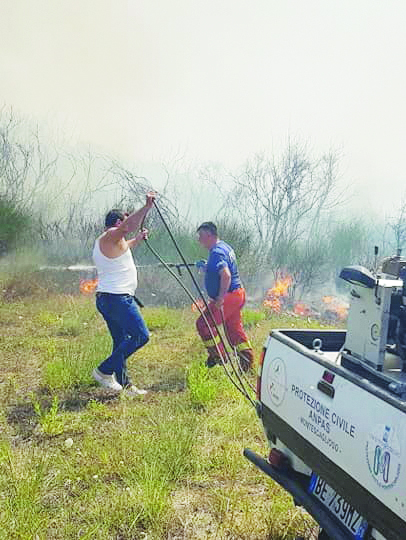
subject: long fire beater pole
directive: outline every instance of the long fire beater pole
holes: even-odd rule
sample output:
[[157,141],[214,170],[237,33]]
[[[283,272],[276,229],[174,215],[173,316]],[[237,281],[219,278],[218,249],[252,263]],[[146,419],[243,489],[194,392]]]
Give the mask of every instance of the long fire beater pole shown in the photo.
[[224,341],[199,285],[190,269],[188,264],[185,259],[156,202],[154,201],[154,205],[160,217],[186,268],[199,294],[202,298],[206,308],[206,312],[204,312],[196,302],[195,299],[191,293],[183,283],[162,259],[158,253],[151,246],[147,240],[146,242],[147,246],[158,259],[178,282],[197,308],[208,328],[214,343],[215,341],[215,337],[211,327],[205,314],[208,313],[217,331],[224,349],[224,353],[239,383],[239,385],[235,382],[226,365],[226,362],[220,349],[216,342],[216,349],[222,363],[224,371],[232,383],[249,401],[255,408],[255,403],[249,395],[227,351]]
[[[192,294],[189,290],[175,273],[168,267],[167,267],[165,262],[149,243],[150,242],[146,241],[148,247],[151,251],[166,268],[169,272],[175,279],[180,285],[192,301],[199,311],[208,327],[210,333],[213,340],[214,340],[214,335],[206,317],[205,313],[196,302]],[[229,371],[223,358],[221,350],[219,348],[216,342],[216,348],[220,358],[221,358],[223,368],[227,376],[238,391],[245,397],[249,400],[251,404],[255,407],[255,404],[247,392],[240,378],[237,376],[241,386],[237,385]],[[219,332],[220,339],[223,338]],[[232,364],[230,359],[231,366]]]
[[[228,352],[217,324],[204,297],[203,293],[188,265],[173,235],[155,200],[154,205],[162,221],[170,236],[172,241],[188,271],[193,282],[199,294],[203,300],[207,311],[216,329],[221,341],[226,356],[236,377],[240,384],[245,396],[249,399],[250,398],[242,380],[241,379],[237,369],[235,367]],[[206,318],[202,311],[199,310],[203,317],[206,324],[207,325],[213,340],[215,342],[214,336]],[[226,370],[225,362],[221,353],[219,358],[222,360],[223,368]],[[216,346],[217,352],[220,353],[218,345]],[[238,362],[238,356],[237,358],[237,364]],[[254,404],[251,399],[252,404]]]

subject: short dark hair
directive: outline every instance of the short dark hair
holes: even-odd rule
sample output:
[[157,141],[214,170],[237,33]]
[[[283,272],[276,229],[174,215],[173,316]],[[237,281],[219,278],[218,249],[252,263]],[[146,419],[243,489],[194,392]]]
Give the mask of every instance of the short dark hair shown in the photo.
[[202,230],[210,233],[215,236],[218,236],[217,226],[212,222],[210,221],[208,222],[204,222],[198,227],[197,232],[199,232]]
[[117,221],[118,220],[124,221],[125,215],[121,210],[117,209],[111,209],[107,214],[105,218],[105,226],[108,227],[114,227]]

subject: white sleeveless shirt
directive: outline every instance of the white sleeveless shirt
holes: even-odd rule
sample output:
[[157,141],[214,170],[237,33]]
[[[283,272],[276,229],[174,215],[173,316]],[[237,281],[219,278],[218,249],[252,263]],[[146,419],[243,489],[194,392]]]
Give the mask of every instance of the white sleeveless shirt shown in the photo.
[[134,295],[137,285],[137,271],[130,248],[129,248],[121,255],[114,258],[110,258],[104,255],[100,250],[99,239],[96,239],[93,251],[93,258],[97,271],[98,281],[97,292],[105,292],[113,294],[127,294]]

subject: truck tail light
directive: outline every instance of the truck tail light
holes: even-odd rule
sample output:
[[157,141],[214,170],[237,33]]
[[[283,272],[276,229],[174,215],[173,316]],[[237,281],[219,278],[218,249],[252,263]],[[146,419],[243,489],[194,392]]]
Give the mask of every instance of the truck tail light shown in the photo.
[[257,379],[256,390],[256,396],[258,401],[260,401],[261,395],[261,384],[262,370],[266,349],[264,346],[263,348],[260,355],[259,362]]
[[276,448],[272,448],[269,455],[268,460],[270,464],[274,467],[278,469],[285,469],[289,467],[290,466],[289,459],[285,454]]
[[327,370],[325,370],[323,374],[322,379],[328,383],[331,384],[333,383],[335,377],[334,373],[330,372]]

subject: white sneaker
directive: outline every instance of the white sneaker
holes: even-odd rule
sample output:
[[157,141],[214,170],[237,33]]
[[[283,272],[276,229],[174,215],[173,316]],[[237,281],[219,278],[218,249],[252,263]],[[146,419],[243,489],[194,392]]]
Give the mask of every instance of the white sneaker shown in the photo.
[[110,375],[108,374],[104,374],[95,368],[92,373],[93,378],[100,384],[106,388],[113,391],[120,392],[122,389],[122,387],[117,381],[114,374]]
[[128,387],[126,387],[123,389],[126,395],[131,396],[135,396],[145,395],[149,392],[148,391],[144,389],[140,389],[135,386],[136,385],[132,385]]

